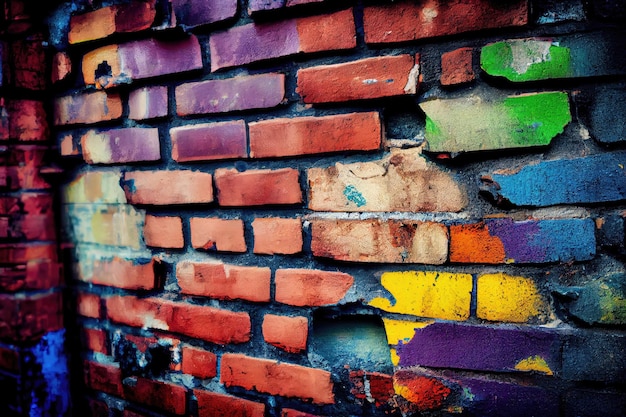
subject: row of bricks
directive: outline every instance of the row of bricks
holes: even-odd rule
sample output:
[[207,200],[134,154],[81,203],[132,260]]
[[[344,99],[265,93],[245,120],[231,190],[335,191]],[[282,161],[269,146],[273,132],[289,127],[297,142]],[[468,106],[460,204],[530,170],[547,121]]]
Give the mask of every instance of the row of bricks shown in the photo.
[[[476,299],[476,317],[483,320],[509,322],[545,322],[554,318],[548,297],[541,293],[532,279],[504,274],[482,274],[475,278],[469,274],[461,274],[429,272],[425,273],[407,273],[383,273],[382,284],[393,294],[395,301],[393,305],[388,299],[377,297],[369,301],[369,305],[388,312],[451,320],[466,320],[470,318],[472,299]],[[272,276],[270,268],[183,261],[177,265],[177,281],[182,294],[207,297],[222,300],[243,300],[258,303],[271,302]],[[275,291],[274,300],[280,303],[300,307],[316,307],[340,303],[350,290],[354,291],[354,278],[345,273],[314,270],[280,269],[275,272],[274,287]],[[84,280],[97,285],[105,285],[130,289],[154,289],[153,264],[130,267],[130,262],[114,261],[104,266],[102,261],[96,266],[93,277]],[[100,298],[93,294],[85,294],[78,299],[78,309],[80,313],[93,318],[101,318]],[[475,279],[476,293],[471,295]],[[129,273],[125,277],[122,272]]]
[[[488,218],[481,221],[447,225],[441,222],[412,220],[388,220],[374,219],[352,220],[318,218],[310,217],[307,222],[310,226],[311,241],[310,250],[314,256],[352,262],[443,264],[447,262],[495,264],[508,263],[543,263],[591,260],[596,254],[596,223],[590,218],[532,219],[518,221],[511,218]],[[174,216],[148,216],[142,230],[141,217],[116,208],[104,210],[101,206],[94,216],[87,211],[75,211],[73,216],[87,216],[85,221],[75,220],[74,238],[80,243],[97,243],[112,246],[129,246],[140,249],[144,241],[150,246],[169,248],[184,248],[182,218]],[[246,253],[247,249],[244,220],[212,217],[191,217],[189,221],[191,246],[196,249],[223,252]],[[259,218],[253,222],[254,252],[258,254],[274,253],[295,254],[303,250],[300,220],[284,218],[279,220]],[[86,230],[81,226],[94,219],[103,223]],[[165,229],[169,234],[154,235]]]

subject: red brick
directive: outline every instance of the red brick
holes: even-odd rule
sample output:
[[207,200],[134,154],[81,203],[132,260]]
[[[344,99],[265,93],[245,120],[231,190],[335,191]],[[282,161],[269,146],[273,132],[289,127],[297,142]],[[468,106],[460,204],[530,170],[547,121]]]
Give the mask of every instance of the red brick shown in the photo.
[[172,144],[172,159],[178,162],[240,158],[247,156],[247,135],[244,120],[239,121],[199,124],[177,127],[170,129],[170,133]]
[[150,86],[148,87],[144,87],[130,92],[128,101],[129,105],[129,118],[135,120],[144,120],[167,116],[168,112],[168,91],[166,86]]
[[[122,416],[123,417],[147,417],[147,415],[145,414],[140,413],[128,410],[124,410]],[[108,413],[107,416],[108,417]]]
[[294,156],[335,152],[376,150],[380,148],[382,137],[382,130],[380,118],[377,112],[366,112],[317,117],[283,118],[266,120],[249,124],[250,156],[256,158]]
[[92,92],[70,95],[57,98],[54,102],[54,125],[89,124],[118,119],[122,117],[122,103],[118,93],[107,93],[103,91]]
[[365,42],[370,43],[384,43],[408,41],[493,28],[502,28],[510,26],[522,26],[528,23],[528,2],[524,0],[515,0],[504,5],[494,3],[487,0],[432,0],[425,4],[406,0],[394,3],[368,7],[364,8],[364,20]]
[[0,347],[0,369],[2,369],[11,372],[18,372],[20,367],[20,358],[19,351],[15,349],[7,347]]
[[14,216],[9,220],[7,222],[7,233],[5,237],[19,238],[34,241],[55,240],[56,236],[55,222],[52,214],[47,214],[43,215],[26,215],[18,217]]
[[293,219],[283,218],[256,218],[252,223],[254,238],[254,248],[253,252],[257,254],[295,254],[302,251],[303,244],[302,227],[301,220],[297,218]]
[[202,349],[189,346],[184,346],[182,349],[182,372],[200,378],[205,379],[214,378],[217,374],[217,356],[213,353]]
[[76,310],[79,315],[92,318],[99,319],[101,318],[100,305],[100,296],[96,294],[89,293],[79,292],[76,297]]
[[221,21],[234,17],[237,13],[237,0],[172,0],[171,4],[176,17],[176,21],[177,25],[181,25],[189,28]]
[[[181,40],[167,40],[145,39],[118,45],[108,45],[92,51],[84,55],[82,62],[83,79],[86,85],[94,85],[98,88],[107,88],[122,84],[127,84],[136,80],[200,69],[202,68],[202,57],[199,43],[196,37],[192,35]],[[110,69],[110,74],[102,75],[101,70],[104,60]]]
[[234,299],[239,299],[256,302],[270,302],[270,291],[271,269],[263,267],[252,267],[231,265],[215,262],[196,262],[184,261],[177,264],[176,273],[178,281],[182,293],[229,300]]
[[26,39],[22,39],[11,42],[10,47],[10,53],[12,69],[9,83],[14,87],[40,91],[45,89],[47,84],[45,78],[47,73],[46,58],[44,47],[44,38],[40,34],[36,34]]
[[156,16],[155,0],[138,0],[126,4],[104,7],[97,10],[77,15],[71,16],[68,37],[69,44],[74,44],[104,38],[116,33],[123,33],[140,31],[149,28],[152,24]]
[[219,344],[236,343],[244,343],[249,341],[251,327],[250,316],[243,312],[233,312],[217,308],[196,305],[180,302],[173,302],[158,298],[139,298],[131,296],[113,296],[106,299],[107,317],[115,322],[135,327],[143,327],[173,332]]
[[177,248],[179,249],[184,247],[184,241],[182,227],[182,218],[175,216],[162,216],[146,215],[143,233],[144,233],[144,239],[147,246],[166,248]]
[[242,253],[247,251],[244,235],[244,228],[243,221],[238,219],[203,218],[194,217],[190,218],[191,240],[192,247],[196,249],[214,250],[221,252],[235,252]]
[[132,377],[134,378],[125,379],[123,387],[124,392],[124,396],[127,400],[178,415],[185,415],[186,409],[186,390],[184,387],[171,383],[152,380],[139,377]]
[[127,259],[115,257],[111,259],[98,258],[93,260],[93,264],[91,268],[86,268],[92,275],[87,275],[79,274],[78,278],[85,282],[89,282],[96,285],[101,285],[133,290],[148,290],[155,289],[159,277],[155,272],[157,265],[160,261],[155,258]]
[[47,114],[45,110],[43,102],[34,100],[13,100],[8,103],[7,110],[9,114],[9,135],[11,139],[16,139],[22,141],[43,141],[48,140],[50,134],[47,119]]
[[243,65],[248,63],[296,54],[302,52],[306,53],[336,50],[350,49],[356,46],[355,26],[352,9],[348,9],[330,14],[259,24],[254,23],[234,27],[226,31],[213,34],[209,42],[210,50],[211,70],[215,71],[221,68]]
[[204,114],[221,113],[244,110],[275,107],[283,101],[285,94],[285,74],[270,73],[250,76],[242,76],[226,79],[219,79],[188,83],[175,87],[177,114],[181,116],[196,114]]
[[215,183],[218,193],[217,198],[221,206],[248,206],[280,204],[298,204],[302,202],[302,195],[299,182],[299,172],[295,169],[288,168],[273,170],[250,170],[243,172],[239,172],[235,169],[222,168],[215,171]]
[[161,159],[160,150],[159,136],[157,128],[123,128],[103,131],[97,131],[91,130],[82,136],[81,140],[81,144],[84,160],[90,164],[114,164],[134,162],[142,162],[157,161]]
[[213,201],[212,177],[210,173],[182,170],[158,170],[156,171],[133,171],[124,173],[123,185],[128,201],[132,204],[162,205],[175,204],[208,203]]
[[85,361],[84,367],[86,383],[92,390],[100,391],[120,397],[123,395],[122,382],[122,375],[121,370],[118,365],[103,364],[91,361]]
[[90,416],[93,417],[109,417],[109,407],[106,402],[92,399],[88,399],[88,406],[91,413]]
[[275,274],[275,300],[281,303],[297,306],[319,306],[335,304],[341,300],[352,286],[354,279],[351,275],[339,272],[317,270],[299,269],[278,269]]
[[305,103],[327,103],[396,96],[416,93],[418,81],[419,71],[416,66],[414,70],[415,60],[412,55],[401,55],[399,56],[386,56],[362,59],[357,61],[338,64],[312,67],[299,70],[297,75],[298,81],[297,91]]
[[334,404],[333,386],[330,373],[323,370],[285,363],[281,363],[271,360],[250,357],[240,354],[227,353],[222,356],[220,377],[222,383],[228,387],[233,386],[268,394],[289,397],[294,397],[306,400],[311,400],[316,404]]
[[60,81],[65,80],[72,72],[72,64],[71,59],[66,52],[58,52],[53,56],[52,63],[52,70],[51,79],[52,83],[56,83]]
[[0,263],[9,264],[24,264],[30,261],[41,260],[57,261],[57,250],[56,245],[47,243],[44,244],[40,243],[14,243],[12,244],[0,244]]
[[88,350],[108,355],[109,351],[107,341],[107,333],[103,330],[99,329],[87,328],[83,328],[82,333],[82,337],[84,345]]
[[60,293],[56,292],[47,294],[21,295],[0,294],[0,338],[5,339],[9,339],[16,342],[29,341],[35,340],[41,337],[45,333],[63,328],[62,306],[62,297]]
[[281,412],[280,417],[319,417],[316,415],[292,409],[284,408]]
[[465,83],[473,81],[475,78],[475,74],[473,68],[473,48],[469,47],[461,48],[442,54],[441,61],[441,76],[440,81],[442,85],[453,85]]
[[449,236],[447,228],[444,224],[411,220],[382,220],[378,219],[352,220],[315,219],[311,221],[311,249],[314,256],[353,262],[410,263],[419,263],[439,265],[447,261]]
[[27,261],[26,265],[20,265],[0,267],[0,290],[3,292],[11,292],[27,290],[45,290],[60,286],[62,283],[61,273],[59,264],[46,260]]
[[228,395],[201,390],[197,389],[193,391],[198,400],[198,417],[265,417],[265,404],[252,401]]
[[58,146],[59,150],[61,156],[65,157],[76,156],[81,156],[82,152],[79,148],[78,141],[74,141],[74,136],[70,133],[59,138],[58,142]]
[[299,316],[293,317],[266,314],[263,321],[262,328],[263,337],[266,342],[288,352],[295,353],[299,353],[306,350],[308,334],[308,318]]

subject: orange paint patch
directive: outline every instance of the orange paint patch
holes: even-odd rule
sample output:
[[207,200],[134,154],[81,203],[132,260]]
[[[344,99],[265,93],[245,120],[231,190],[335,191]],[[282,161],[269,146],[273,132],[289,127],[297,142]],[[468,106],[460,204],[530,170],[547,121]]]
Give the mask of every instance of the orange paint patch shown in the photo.
[[460,263],[486,263],[495,264],[504,262],[506,256],[504,246],[502,242],[499,238],[490,235],[488,228],[483,222],[478,224],[456,225],[450,227],[450,261]]

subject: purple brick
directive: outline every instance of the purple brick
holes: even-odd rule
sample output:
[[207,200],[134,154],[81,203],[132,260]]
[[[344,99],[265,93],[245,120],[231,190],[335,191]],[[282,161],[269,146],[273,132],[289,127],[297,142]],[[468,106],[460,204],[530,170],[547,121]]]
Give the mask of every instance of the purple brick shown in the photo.
[[539,328],[528,328],[508,326],[490,327],[465,325],[453,323],[434,323],[416,331],[414,337],[408,342],[397,347],[397,351],[400,357],[400,367],[421,366],[440,368],[449,368],[507,372],[515,370],[517,364],[526,359],[534,357],[542,358],[553,372],[560,365],[559,356],[560,341],[557,333]]
[[177,25],[189,27],[193,27],[201,25],[208,24],[232,18],[237,14],[237,0],[172,0],[171,2],[176,18]]
[[237,66],[268,59],[292,55],[301,52],[305,53],[355,48],[356,44],[354,19],[352,10],[348,9],[331,14],[259,24],[254,23],[235,27],[223,32],[213,34],[209,41],[212,71],[227,67]]
[[167,116],[168,112],[168,94],[167,87],[163,86],[154,86],[150,87],[146,87],[132,91],[129,96],[129,118],[135,120],[143,120]]
[[247,140],[245,124],[243,120],[239,121],[217,123],[201,124],[172,128],[170,132],[172,143],[172,158],[176,161],[181,162],[205,160],[212,160],[236,158],[247,156]]
[[212,80],[182,84],[176,88],[177,114],[182,116],[193,114],[220,113],[240,110],[275,107],[283,101],[285,93],[285,76],[281,74],[261,74],[263,75],[245,76],[219,80]]
[[466,378],[461,376],[453,379],[462,386],[464,392],[463,407],[469,416],[494,417],[498,416],[507,417],[553,416],[559,416],[560,400],[558,393],[541,387],[521,385],[493,380],[473,378]]
[[160,150],[158,128],[123,128],[97,132],[93,130],[86,133],[81,139],[81,144],[85,161],[90,164],[109,164],[133,162],[156,161],[160,159]]
[[248,11],[251,13],[262,11],[272,10],[299,5],[313,3],[317,3],[325,1],[323,0],[250,0],[249,2]]

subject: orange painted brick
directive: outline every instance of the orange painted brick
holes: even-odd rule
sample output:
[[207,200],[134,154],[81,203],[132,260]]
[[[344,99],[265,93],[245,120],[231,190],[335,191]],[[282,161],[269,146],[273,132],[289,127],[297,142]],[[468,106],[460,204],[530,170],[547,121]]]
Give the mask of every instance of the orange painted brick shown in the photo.
[[222,168],[215,171],[215,183],[218,193],[217,198],[221,206],[246,206],[282,204],[297,204],[302,202],[302,195],[299,182],[299,172],[295,169],[288,168],[273,170],[251,170],[243,172],[239,172],[235,169]]
[[156,408],[171,413],[178,415],[185,415],[186,409],[186,388],[172,383],[159,381],[138,377],[132,377],[124,380],[123,390],[125,399],[150,407]]
[[112,296],[106,299],[107,316],[111,321],[135,327],[169,331],[219,344],[236,343],[244,343],[250,340],[251,323],[249,314],[242,312],[234,312],[217,308],[170,301],[159,298],[139,298],[132,296]]
[[376,150],[380,148],[382,139],[382,130],[380,117],[377,112],[364,112],[317,117],[281,118],[249,123],[250,156],[256,158],[294,156],[335,152]]
[[82,331],[82,337],[84,342],[84,346],[89,350],[95,352],[101,353],[105,355],[109,355],[109,351],[107,343],[107,334],[103,329],[84,328]]
[[253,252],[257,254],[295,254],[302,251],[303,244],[302,227],[301,220],[297,218],[293,219],[283,218],[256,218],[252,223],[254,238],[254,247]]
[[120,397],[123,395],[122,380],[122,375],[121,370],[118,365],[103,364],[92,361],[85,361],[83,368],[85,372],[85,381],[88,387],[94,390],[103,392]]
[[102,91],[63,96],[58,98],[54,102],[54,125],[89,124],[118,119],[122,117],[122,103],[118,93],[114,93],[108,94]]
[[475,74],[473,68],[473,48],[469,47],[461,48],[442,54],[441,61],[441,76],[440,81],[442,85],[453,85],[470,82],[475,79]]
[[90,274],[79,274],[79,279],[85,282],[89,282],[96,285],[102,285],[135,290],[140,289],[145,290],[156,289],[158,278],[158,274],[155,273],[157,264],[161,262],[154,258],[126,259],[115,257],[111,259],[94,259],[92,267],[88,269]]
[[262,267],[227,265],[220,262],[196,262],[184,261],[177,264],[176,273],[181,292],[187,294],[205,296],[220,299],[239,299],[256,302],[270,302],[270,288],[271,272],[270,268]]
[[461,33],[492,28],[501,28],[511,26],[521,26],[528,23],[528,2],[524,0],[514,0],[503,5],[494,3],[488,0],[432,0],[426,4],[406,0],[369,7],[365,7],[363,20],[366,43],[379,43],[400,42]]
[[200,378],[207,379],[215,377],[217,373],[217,356],[213,353],[202,349],[189,346],[183,346],[182,351],[182,372]]
[[144,239],[147,246],[166,248],[184,248],[184,241],[182,227],[182,218],[175,216],[162,216],[146,215],[145,220],[143,234],[144,232]]
[[[506,258],[505,249],[501,239],[491,234],[486,223],[478,223],[474,224],[450,225],[450,261],[461,263],[483,263],[494,264],[503,263]],[[480,241],[480,245],[476,244]]]
[[239,354],[226,353],[222,356],[220,378],[222,383],[228,387],[233,386],[268,394],[299,398],[305,400],[311,400],[316,404],[334,404],[333,386],[330,372],[318,369],[285,363],[281,363],[271,360],[255,358]]
[[308,334],[308,319],[305,317],[294,317],[282,316],[270,314],[266,314],[263,321],[262,328],[263,337],[266,342],[288,352],[294,353],[298,353],[306,350]]
[[351,287],[354,282],[354,278],[350,275],[345,273],[319,270],[297,269],[278,269],[275,274],[275,300],[281,303],[297,306],[320,306],[334,304],[340,301]]
[[138,0],[126,4],[104,7],[97,10],[77,15],[71,16],[68,37],[69,44],[74,44],[104,38],[116,33],[136,32],[149,28],[153,23],[156,16],[155,0]]
[[82,316],[99,319],[101,318],[100,305],[100,297],[96,294],[81,292],[77,294],[76,301],[76,305],[77,313]]
[[415,60],[412,55],[401,55],[399,56],[385,56],[363,59],[356,61],[338,64],[312,67],[299,70],[297,75],[298,81],[297,91],[305,103],[318,103],[341,102],[355,100],[388,97],[416,93],[419,73],[417,66],[414,70]]
[[265,404],[252,401],[228,395],[222,394],[197,389],[193,391],[198,403],[198,417],[265,417]]
[[210,173],[182,170],[159,170],[157,171],[133,171],[125,172],[122,184],[128,200],[131,204],[162,205],[177,204],[208,203],[213,201],[212,177]]
[[191,239],[192,248],[198,249],[213,250],[223,252],[235,252],[242,253],[247,251],[244,235],[244,228],[243,221],[238,219],[203,218],[194,217],[190,219]]

